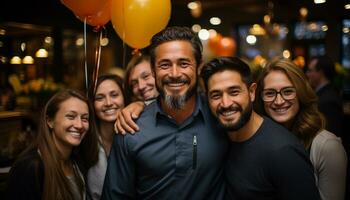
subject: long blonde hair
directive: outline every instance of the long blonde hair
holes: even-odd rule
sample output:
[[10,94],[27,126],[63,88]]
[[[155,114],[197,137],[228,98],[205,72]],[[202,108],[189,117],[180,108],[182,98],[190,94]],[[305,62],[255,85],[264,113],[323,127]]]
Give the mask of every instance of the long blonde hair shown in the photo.
[[262,114],[266,115],[264,108],[264,103],[261,97],[261,94],[264,88],[264,79],[270,72],[275,71],[280,71],[284,73],[289,79],[292,83],[296,90],[298,99],[300,104],[300,108],[292,123],[291,127],[286,127],[292,132],[299,138],[306,148],[309,148],[313,139],[321,129],[324,129],[325,125],[325,121],[322,115],[319,111],[317,105],[318,98],[314,91],[309,84],[307,79],[303,71],[292,62],[286,59],[280,59],[272,62],[267,65],[262,71],[258,79],[257,84],[255,107],[256,111]]

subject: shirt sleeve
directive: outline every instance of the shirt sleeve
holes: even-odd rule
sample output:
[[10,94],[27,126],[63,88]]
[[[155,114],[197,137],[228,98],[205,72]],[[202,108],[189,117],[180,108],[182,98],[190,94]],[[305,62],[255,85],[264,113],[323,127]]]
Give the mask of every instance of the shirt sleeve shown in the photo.
[[320,199],[319,193],[315,181],[312,165],[303,149],[293,146],[285,146],[271,153],[270,160],[268,162],[269,175],[276,190],[279,191],[279,195],[278,199],[291,200],[295,199],[302,200],[316,200]]
[[316,167],[318,178],[318,185],[320,193],[322,199],[341,200],[345,199],[346,177],[347,161],[347,157],[344,148],[339,140],[333,139],[328,139],[322,146],[320,150],[319,161],[320,162],[316,164],[320,167],[317,169]]
[[104,200],[121,200],[136,199],[135,184],[135,164],[133,159],[128,148],[126,141],[127,140],[126,136],[119,135],[115,135],[114,140],[113,146],[109,158],[107,170],[101,199]]

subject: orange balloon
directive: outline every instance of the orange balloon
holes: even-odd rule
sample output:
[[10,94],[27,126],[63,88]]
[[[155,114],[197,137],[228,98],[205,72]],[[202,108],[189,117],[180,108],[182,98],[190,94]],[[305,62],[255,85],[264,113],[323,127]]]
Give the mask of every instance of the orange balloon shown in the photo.
[[165,28],[169,20],[171,11],[171,0],[112,0],[111,15],[111,19],[113,26],[115,30],[119,36],[125,43],[134,48],[142,48],[147,46],[150,44],[150,40],[152,36],[160,31]]
[[236,53],[236,43],[234,39],[229,37],[223,37],[220,41],[218,46],[217,53],[218,56],[234,56]]
[[95,14],[102,9],[107,2],[107,0],[61,0],[62,3],[76,14],[79,16],[85,17],[90,16]]
[[[111,0],[107,0],[106,4],[102,7],[103,8],[93,15],[87,16],[86,19],[86,23],[92,26],[101,27],[99,26],[104,26],[111,18]],[[77,13],[77,16],[80,20],[84,22],[85,16],[79,16]]]
[[209,37],[208,44],[208,45],[210,49],[213,53],[217,54],[218,50],[220,44],[219,44],[222,38],[222,35],[219,33],[214,34],[216,35],[212,35]]

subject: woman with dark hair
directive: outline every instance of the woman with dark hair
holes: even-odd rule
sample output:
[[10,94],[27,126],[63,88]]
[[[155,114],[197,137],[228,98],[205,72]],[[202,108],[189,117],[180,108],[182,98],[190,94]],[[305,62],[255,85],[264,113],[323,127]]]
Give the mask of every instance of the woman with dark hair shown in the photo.
[[124,103],[123,80],[119,76],[115,75],[103,75],[98,78],[96,86],[96,90],[94,96],[93,102],[95,114],[96,118],[99,148],[99,153],[98,160],[97,164],[92,167],[88,172],[88,176],[89,198],[95,200],[99,200],[101,196],[105,175],[107,168],[107,161],[111,148],[113,142],[114,128],[114,123],[116,120],[116,114],[120,109],[124,107]]
[[77,200],[84,200],[86,197],[86,190],[84,176],[88,168],[95,164],[97,160],[97,139],[92,122],[91,111],[88,101],[84,95],[74,90],[64,90],[54,95],[46,104],[41,116],[38,135],[36,140],[19,158],[14,164],[11,169],[8,184],[7,198],[12,200],[23,199]]
[[256,95],[256,110],[263,114],[267,115],[275,121],[283,125],[298,137],[310,154],[310,159],[314,167],[314,172],[320,194],[323,200],[340,200],[344,199],[345,193],[347,158],[346,153],[340,139],[330,132],[324,129],[325,125],[324,119],[317,107],[317,96],[309,84],[307,79],[302,70],[289,60],[282,59],[272,62],[263,69],[258,80]]

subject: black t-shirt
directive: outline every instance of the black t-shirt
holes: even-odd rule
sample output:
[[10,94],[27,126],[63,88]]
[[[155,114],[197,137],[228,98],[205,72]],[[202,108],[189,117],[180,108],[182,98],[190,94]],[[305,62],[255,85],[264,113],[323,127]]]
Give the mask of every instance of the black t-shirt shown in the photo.
[[265,117],[261,126],[252,138],[244,142],[232,142],[230,149],[229,158],[227,162],[225,170],[228,186],[228,190],[227,194],[230,199],[256,199],[263,200],[267,199],[272,200],[276,199],[311,200],[320,198],[318,192],[315,182],[312,165],[303,147],[296,137],[286,129],[280,125]]

